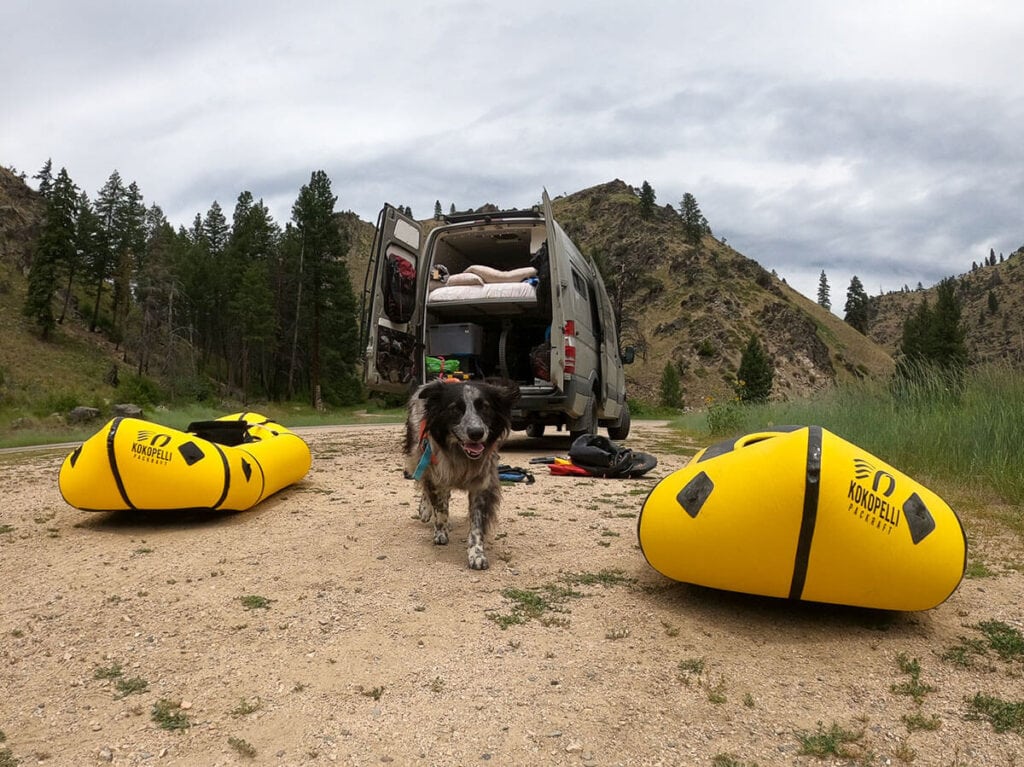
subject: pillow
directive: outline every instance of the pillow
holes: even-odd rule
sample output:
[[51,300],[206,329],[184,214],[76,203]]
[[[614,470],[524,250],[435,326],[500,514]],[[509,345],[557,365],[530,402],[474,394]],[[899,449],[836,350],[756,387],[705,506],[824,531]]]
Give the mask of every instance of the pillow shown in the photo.
[[531,266],[521,268],[507,271],[503,271],[482,265],[471,265],[463,272],[479,275],[485,283],[509,283],[520,282],[528,278],[536,276],[537,272],[535,268]]
[[479,275],[468,272],[453,274],[449,276],[446,284],[450,286],[468,286],[466,285],[480,286],[484,285],[484,281]]

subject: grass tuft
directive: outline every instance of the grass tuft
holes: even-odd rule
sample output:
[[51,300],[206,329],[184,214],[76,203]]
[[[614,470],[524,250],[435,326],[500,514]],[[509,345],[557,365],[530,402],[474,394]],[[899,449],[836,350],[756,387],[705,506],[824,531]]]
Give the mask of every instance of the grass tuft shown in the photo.
[[1012,732],[1024,736],[1024,702],[1008,702],[995,697],[979,693],[968,701],[970,710],[969,717],[974,718],[982,718],[988,720],[997,733]]
[[266,597],[253,594],[238,597],[244,609],[248,610],[261,609],[268,609],[273,601]]
[[228,744],[238,752],[243,757],[251,759],[255,757],[257,752],[254,746],[244,739],[233,736],[229,736],[227,740]]
[[855,732],[847,730],[834,723],[826,730],[820,720],[817,724],[818,729],[815,733],[803,732],[797,733],[797,737],[800,742],[799,754],[814,756],[820,758],[834,756],[845,759],[857,756],[847,745],[858,741],[863,737],[863,732]]
[[182,710],[180,702],[176,702],[165,699],[160,699],[153,704],[151,711],[151,718],[160,728],[168,730],[183,730],[191,726],[186,710]]

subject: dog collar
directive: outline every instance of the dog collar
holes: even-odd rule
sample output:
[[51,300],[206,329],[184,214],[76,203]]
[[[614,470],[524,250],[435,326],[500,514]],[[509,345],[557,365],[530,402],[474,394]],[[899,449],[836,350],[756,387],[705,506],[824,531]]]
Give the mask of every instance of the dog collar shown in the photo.
[[412,476],[414,480],[419,481],[430,464],[432,460],[432,451],[429,439],[424,438],[422,442],[422,455]]

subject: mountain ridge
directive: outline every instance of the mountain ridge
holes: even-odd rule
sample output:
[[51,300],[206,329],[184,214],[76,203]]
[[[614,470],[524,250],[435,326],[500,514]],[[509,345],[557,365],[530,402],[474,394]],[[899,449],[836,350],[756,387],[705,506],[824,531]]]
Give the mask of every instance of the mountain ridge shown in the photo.
[[[688,240],[680,214],[669,205],[653,207],[646,219],[642,214],[639,190],[617,179],[553,199],[554,215],[583,252],[599,262],[621,322],[621,342],[637,349],[637,362],[626,368],[631,397],[653,404],[659,400],[660,383],[667,361],[679,371],[685,405],[692,408],[733,398],[741,353],[751,335],[757,335],[775,366],[774,398],[786,399],[812,395],[844,380],[887,375],[894,368],[893,357],[898,351],[898,329],[915,294],[888,294],[871,299],[875,318],[866,337],[756,262],[713,236],[709,227],[697,243]],[[20,311],[33,242],[42,221],[43,198],[9,170],[0,168],[0,318],[24,337],[33,333]],[[975,337],[977,327],[998,325],[1000,335],[1024,348],[1020,321],[1013,322],[1010,312],[1016,305],[1012,293],[1024,279],[1023,259],[1017,253],[1007,262],[964,277],[969,338]],[[347,262],[357,300],[361,294],[374,226],[348,211],[336,213],[337,224],[348,232]],[[26,390],[33,385],[17,372],[25,353],[0,352],[0,370]],[[1007,310],[1002,316],[974,308],[992,289]],[[89,341],[89,334],[58,331],[76,343]],[[53,347],[35,339],[32,355],[44,355]],[[110,358],[110,348],[97,343],[95,353]],[[45,371],[46,363],[27,367]]]

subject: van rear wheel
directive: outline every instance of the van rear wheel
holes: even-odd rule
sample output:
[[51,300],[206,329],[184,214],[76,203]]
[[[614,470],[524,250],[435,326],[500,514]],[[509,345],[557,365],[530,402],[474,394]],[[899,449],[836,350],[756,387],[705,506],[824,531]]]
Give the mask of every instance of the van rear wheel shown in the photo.
[[570,425],[570,446],[581,436],[588,434],[596,434],[598,429],[597,410],[597,402],[596,396],[591,398],[586,415],[574,420]]
[[631,425],[631,416],[628,403],[624,402],[618,423],[608,427],[608,434],[610,439],[614,441],[621,441],[627,439]]

